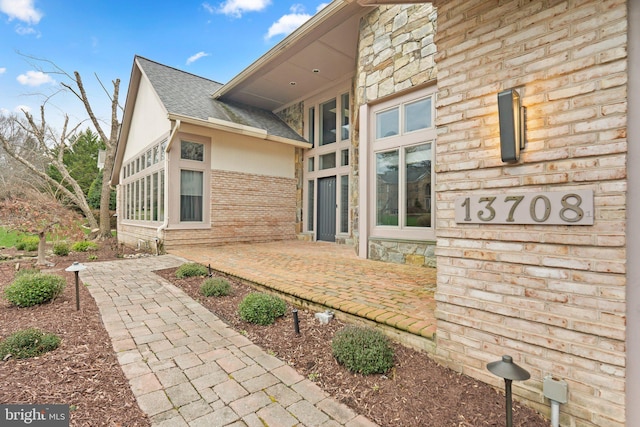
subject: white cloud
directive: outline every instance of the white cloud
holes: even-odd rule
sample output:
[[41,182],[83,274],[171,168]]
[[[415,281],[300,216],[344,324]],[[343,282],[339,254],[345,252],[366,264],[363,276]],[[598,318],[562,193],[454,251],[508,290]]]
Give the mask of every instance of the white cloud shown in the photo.
[[31,110],[32,109],[28,106],[26,105],[19,105],[14,108],[14,112],[22,114],[24,112],[22,111],[30,112]]
[[5,73],[7,71],[6,67],[0,67],[0,75]]
[[44,13],[34,8],[33,0],[0,0],[0,12],[7,14],[10,21],[14,19],[25,22],[30,25],[38,24]]
[[27,71],[26,74],[21,74],[16,78],[20,84],[34,87],[39,86],[45,84],[54,84],[55,80],[48,75],[40,71]]
[[189,57],[186,62],[186,65],[189,65],[203,57],[209,56],[211,55],[202,51],[201,51]]
[[[271,25],[265,38],[267,40],[278,35],[288,35],[310,19],[312,15],[305,13],[302,5],[295,5],[290,8],[291,13],[284,15],[277,21]],[[327,5],[322,3],[318,8],[319,10]]]
[[204,8],[211,13],[218,13],[227,15],[236,18],[240,18],[244,12],[256,12],[261,11],[271,4],[271,0],[226,0],[217,8],[216,8],[207,3],[203,3]]

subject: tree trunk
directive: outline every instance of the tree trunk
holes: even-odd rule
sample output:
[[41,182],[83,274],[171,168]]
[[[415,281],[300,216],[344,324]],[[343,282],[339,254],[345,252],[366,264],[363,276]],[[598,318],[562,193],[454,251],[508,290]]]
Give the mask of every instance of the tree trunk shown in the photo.
[[47,232],[43,231],[38,233],[39,241],[38,246],[38,250],[37,265],[46,265],[47,263],[45,255],[46,255],[46,233]]

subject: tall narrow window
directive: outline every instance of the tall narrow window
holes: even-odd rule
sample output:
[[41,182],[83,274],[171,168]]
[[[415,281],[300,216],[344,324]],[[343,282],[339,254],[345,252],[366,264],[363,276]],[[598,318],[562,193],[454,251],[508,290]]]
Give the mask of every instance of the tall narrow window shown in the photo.
[[203,172],[199,171],[181,170],[180,195],[180,221],[191,222],[199,222],[203,220]]
[[154,221],[158,221],[158,187],[159,189],[158,182],[158,173],[154,173],[153,175],[152,188],[152,199],[151,203],[152,209],[152,220]]
[[146,179],[145,203],[145,220],[151,220],[151,176],[147,176]]
[[314,202],[315,198],[314,185],[314,180],[308,181],[307,209],[307,231],[314,231]]
[[350,125],[349,121],[350,113],[349,95],[350,94],[346,93],[341,96],[341,140],[348,140],[350,137]]
[[431,143],[405,148],[405,183],[406,181],[405,196],[406,215],[405,222],[406,226],[411,227],[431,227]]
[[336,100],[335,98],[330,101],[321,104],[320,117],[321,132],[320,137],[320,145],[325,145],[335,143],[337,135],[336,134],[337,121],[336,108]]
[[341,199],[340,220],[340,233],[348,233],[349,214],[349,175],[344,175],[340,177],[341,181],[341,186],[340,195]]
[[316,128],[315,123],[315,107],[311,107],[309,110],[309,141],[311,144],[313,149],[315,146],[315,132]]
[[160,211],[159,216],[159,221],[164,221],[164,211],[165,189],[165,173],[164,169],[160,171],[160,178],[159,202],[158,206]]
[[398,226],[398,198],[399,162],[399,155],[398,150],[376,153],[376,204],[377,206],[376,225],[387,225]]

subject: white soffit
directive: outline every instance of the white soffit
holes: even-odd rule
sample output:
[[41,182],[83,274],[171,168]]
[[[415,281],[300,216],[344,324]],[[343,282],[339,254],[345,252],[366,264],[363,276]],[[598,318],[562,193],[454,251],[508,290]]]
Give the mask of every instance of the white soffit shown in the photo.
[[335,12],[324,16],[316,22],[308,22],[308,28],[301,28],[301,32],[292,34],[224,86],[213,96],[247,104],[268,110],[275,111],[292,102],[301,99],[319,88],[326,86],[355,72],[360,17],[371,9],[362,7],[355,2],[345,3]]

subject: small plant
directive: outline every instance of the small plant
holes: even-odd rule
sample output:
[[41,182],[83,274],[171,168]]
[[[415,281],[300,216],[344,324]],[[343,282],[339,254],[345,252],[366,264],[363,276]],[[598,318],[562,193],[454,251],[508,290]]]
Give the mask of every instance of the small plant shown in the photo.
[[10,285],[5,290],[5,297],[13,304],[19,307],[28,307],[47,302],[52,300],[56,297],[61,294],[65,287],[66,281],[63,277],[55,275],[42,273],[37,273],[19,274]]
[[280,298],[273,295],[262,293],[250,293],[243,299],[239,305],[239,314],[242,320],[261,325],[268,325],[273,323],[277,317],[283,316],[286,311],[286,303]]
[[23,250],[28,252],[32,252],[38,250],[39,238],[36,236],[24,236],[15,246],[17,250]]
[[77,241],[79,242],[75,242],[71,247],[72,252],[82,252],[95,251],[98,249],[98,245],[94,242],[88,241]]
[[58,256],[67,256],[70,252],[70,248],[69,244],[65,241],[59,241],[54,243],[53,248],[53,253]]
[[25,268],[17,271],[14,278],[15,279],[24,275],[36,274],[41,273],[39,272],[41,271],[36,268]]
[[201,294],[207,297],[212,297],[210,296],[218,297],[230,295],[231,287],[228,281],[223,278],[209,278],[204,281],[200,288]]
[[94,261],[98,259],[98,256],[94,254],[89,254],[87,257],[88,260],[90,261]]
[[176,271],[176,278],[182,278],[191,277],[204,276],[208,274],[208,271],[206,267],[200,264],[196,263],[185,263],[179,267]]
[[0,359],[4,360],[9,357],[17,359],[21,359],[38,356],[50,351],[54,350],[60,345],[60,338],[53,334],[44,333],[34,328],[30,328],[13,333],[0,342]]
[[388,339],[379,331],[369,328],[358,326],[350,325],[337,332],[332,341],[332,352],[337,361],[353,372],[360,373],[365,375],[377,373],[386,373],[393,365],[394,352],[389,343]]

